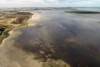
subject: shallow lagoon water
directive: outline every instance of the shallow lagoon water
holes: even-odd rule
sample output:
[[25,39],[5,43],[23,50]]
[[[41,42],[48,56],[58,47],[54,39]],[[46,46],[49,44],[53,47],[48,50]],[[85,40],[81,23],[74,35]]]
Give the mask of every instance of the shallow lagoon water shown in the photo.
[[[32,11],[32,13],[34,13],[33,17],[33,21],[31,18],[30,23],[34,25],[30,25],[26,27],[16,29],[7,40],[3,43],[1,48],[0,49],[1,50],[0,53],[1,53],[0,58],[1,59],[0,62],[3,67],[7,67],[8,66],[13,67],[18,67],[16,64],[20,65],[20,67],[33,67],[32,64],[33,64],[32,60],[33,60],[32,56],[35,55],[38,59],[36,60],[43,59],[44,59],[44,62],[49,59],[57,60],[61,60],[60,59],[67,63],[72,67],[100,67],[100,15],[98,14],[83,14],[67,13],[63,11],[65,10],[40,10],[38,11]],[[8,63],[5,65],[3,64]],[[33,24],[36,23],[36,25]],[[13,65],[11,64],[14,63]],[[26,59],[28,60],[25,60]]]

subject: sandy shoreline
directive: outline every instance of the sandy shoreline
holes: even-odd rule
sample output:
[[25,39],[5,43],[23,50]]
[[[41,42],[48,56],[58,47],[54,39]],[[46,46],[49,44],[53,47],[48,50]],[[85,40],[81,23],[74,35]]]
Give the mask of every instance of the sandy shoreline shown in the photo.
[[[5,41],[11,37],[14,31],[14,30],[25,27],[27,26],[23,26],[21,27],[15,28],[8,32],[9,34],[9,36],[7,38],[3,39],[3,40],[0,46],[2,46]],[[27,21],[28,25],[28,26],[32,26],[36,24],[37,23],[33,24],[30,24],[30,23],[33,19],[34,18],[34,14],[32,13],[33,14],[31,18]]]
[[[7,66],[11,67],[15,67],[13,66],[18,67],[22,67],[19,60],[19,63],[18,60],[15,59],[17,58],[18,59],[20,60],[20,58],[24,59],[22,58],[28,59],[26,60],[22,60],[22,62],[25,62],[27,67],[30,67],[34,65],[36,67],[42,67],[42,63],[41,63],[36,60],[31,59],[34,57],[33,54],[28,53],[30,54],[25,54],[27,53],[22,50],[18,50],[20,49],[15,47],[13,48],[14,45],[12,45],[13,43],[13,38],[18,37],[22,32],[19,30],[22,28],[27,27],[27,26],[23,26],[21,27],[15,28],[10,31],[9,32],[10,35],[2,41],[1,45],[0,46],[0,52],[1,50],[0,55],[0,67],[9,67]],[[31,15],[33,16],[26,22],[30,23],[27,25],[29,26],[33,26],[37,24],[34,22],[35,18],[34,20],[35,15]],[[9,60],[13,60],[11,58],[15,57],[13,56],[17,57],[13,59],[16,60],[17,61],[11,61]],[[10,39],[10,43],[9,41]],[[8,44],[10,45],[7,45]],[[24,54],[24,57],[23,56]]]

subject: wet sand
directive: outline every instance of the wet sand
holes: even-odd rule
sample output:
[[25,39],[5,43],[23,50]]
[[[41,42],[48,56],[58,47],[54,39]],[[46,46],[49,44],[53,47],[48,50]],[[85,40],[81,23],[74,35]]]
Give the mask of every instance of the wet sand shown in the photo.
[[0,47],[0,67],[42,67],[42,62],[39,62],[40,59],[43,59],[44,62],[49,59],[57,60],[61,59],[62,60],[66,63],[70,65],[72,67],[100,67],[100,18],[99,20],[100,16],[99,14],[91,15],[93,14],[86,15],[88,14],[76,14],[66,13],[63,11],[38,11],[40,12],[36,12],[33,16],[29,21],[29,26],[16,29],[14,29],[12,33],[8,38],[4,40]]

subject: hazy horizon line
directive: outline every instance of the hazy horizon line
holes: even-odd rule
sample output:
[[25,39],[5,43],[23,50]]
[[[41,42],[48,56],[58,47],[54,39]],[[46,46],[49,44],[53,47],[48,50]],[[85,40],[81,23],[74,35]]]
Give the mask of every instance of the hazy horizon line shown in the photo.
[[100,7],[0,7],[1,8],[100,8]]

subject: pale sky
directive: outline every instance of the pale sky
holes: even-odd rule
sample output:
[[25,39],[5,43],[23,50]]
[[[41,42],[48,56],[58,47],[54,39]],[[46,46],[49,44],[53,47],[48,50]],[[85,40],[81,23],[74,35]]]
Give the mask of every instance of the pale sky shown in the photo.
[[0,0],[0,7],[100,7],[100,0]]

